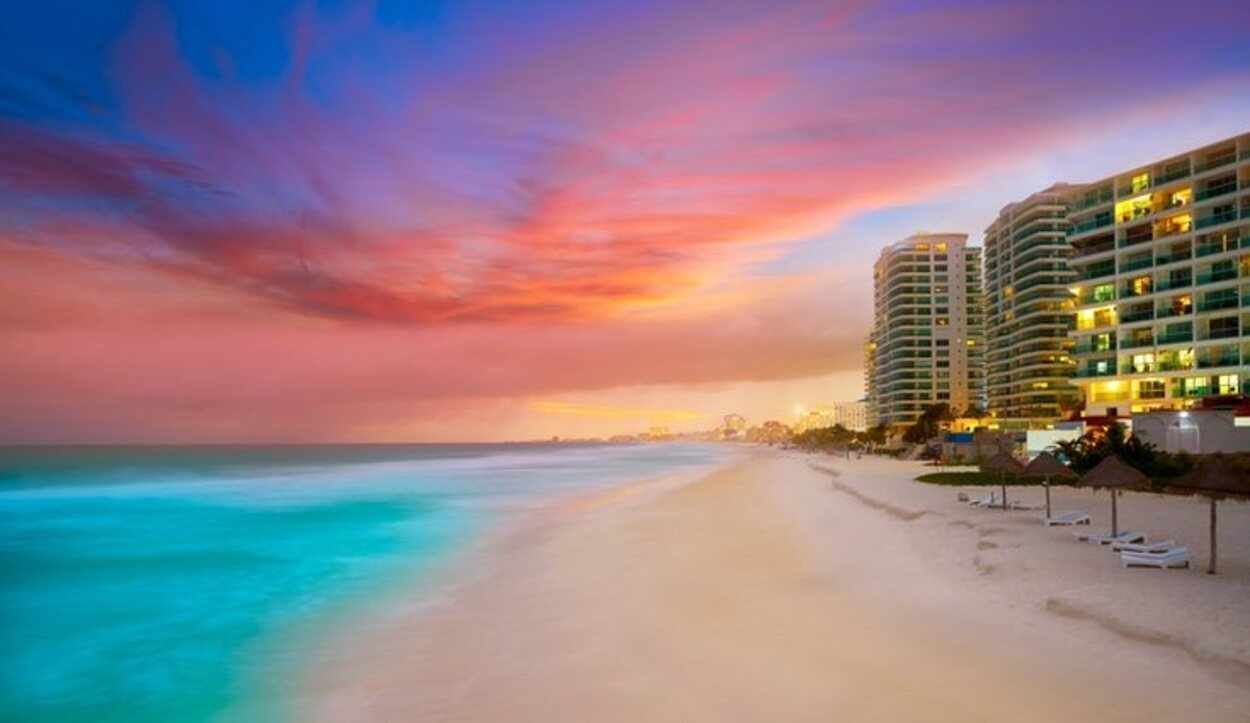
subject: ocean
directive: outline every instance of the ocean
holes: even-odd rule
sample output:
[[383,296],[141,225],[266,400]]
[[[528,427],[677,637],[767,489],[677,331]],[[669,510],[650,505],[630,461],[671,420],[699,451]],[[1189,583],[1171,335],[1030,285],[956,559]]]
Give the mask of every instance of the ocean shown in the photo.
[[212,447],[0,448],[0,721],[126,723],[197,721],[265,721],[290,719],[285,684],[329,629],[401,593],[420,590],[423,572],[479,538],[510,513],[540,505],[560,495],[603,489],[634,479],[715,464],[727,451],[714,445],[372,445]]

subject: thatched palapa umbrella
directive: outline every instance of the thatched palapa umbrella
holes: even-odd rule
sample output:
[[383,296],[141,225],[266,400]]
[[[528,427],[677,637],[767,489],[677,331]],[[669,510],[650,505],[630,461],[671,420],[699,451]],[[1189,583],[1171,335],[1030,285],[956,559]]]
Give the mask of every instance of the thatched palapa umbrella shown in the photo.
[[1112,511],[1112,536],[1118,535],[1117,501],[1116,496],[1118,488],[1142,485],[1149,481],[1146,475],[1129,465],[1117,456],[1111,455],[1097,465],[1080,479],[1079,484],[1083,486],[1098,488],[1109,488],[1111,493]]
[[1024,470],[1024,466],[1005,450],[1001,450],[995,455],[979,466],[982,472],[999,474],[1002,493],[1002,509],[1007,510],[1006,479],[1007,475],[1018,475]]
[[1250,481],[1245,473],[1236,469],[1223,454],[1215,454],[1202,460],[1188,473],[1174,483],[1175,487],[1196,492],[1208,497],[1210,502],[1210,553],[1208,574],[1215,574],[1217,554],[1217,506],[1219,499],[1228,496],[1250,498]]
[[1051,500],[1049,486],[1051,480],[1070,479],[1078,479],[1078,474],[1049,452],[1042,452],[1025,466],[1022,476],[1029,478],[1041,478],[1045,491],[1045,514],[1048,519],[1052,516]]

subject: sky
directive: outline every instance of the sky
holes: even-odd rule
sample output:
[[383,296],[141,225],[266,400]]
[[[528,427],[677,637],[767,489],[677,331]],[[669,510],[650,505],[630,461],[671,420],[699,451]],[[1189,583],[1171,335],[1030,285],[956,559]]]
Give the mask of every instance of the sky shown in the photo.
[[791,422],[795,408],[861,397],[862,348],[871,317],[871,264],[882,246],[920,230],[967,232],[974,244],[1002,206],[1058,181],[1088,181],[1250,129],[1250,27],[1236,2],[835,2],[632,0],[628,2],[136,2],[43,0],[0,8],[0,443],[70,442],[481,441],[607,435],[662,425],[681,430],[712,428],[727,412]]

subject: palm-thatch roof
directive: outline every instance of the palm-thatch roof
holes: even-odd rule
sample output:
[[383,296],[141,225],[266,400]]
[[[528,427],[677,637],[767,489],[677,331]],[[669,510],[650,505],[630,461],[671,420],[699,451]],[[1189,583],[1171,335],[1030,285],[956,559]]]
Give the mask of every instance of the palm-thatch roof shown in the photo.
[[1079,485],[1093,487],[1126,487],[1143,485],[1150,481],[1146,475],[1129,465],[1117,456],[1112,454],[1080,478]]
[[1191,471],[1174,482],[1172,486],[1218,496],[1229,495],[1243,497],[1250,497],[1250,479],[1245,472],[1236,468],[1230,459],[1221,454],[1215,454],[1201,460]]
[[981,472],[1013,474],[1019,474],[1024,471],[1024,466],[1009,453],[1005,451],[999,451],[998,453],[980,465]]
[[1059,479],[1063,478],[1074,479],[1078,477],[1077,473],[1061,462],[1053,455],[1048,452],[1042,452],[1025,466],[1022,475],[1028,477]]

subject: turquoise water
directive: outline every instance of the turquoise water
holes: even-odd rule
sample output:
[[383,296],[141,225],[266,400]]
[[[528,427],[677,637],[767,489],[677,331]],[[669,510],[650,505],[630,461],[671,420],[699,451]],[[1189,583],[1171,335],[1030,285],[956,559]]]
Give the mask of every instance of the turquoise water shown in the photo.
[[399,589],[410,591],[424,568],[472,541],[504,513],[542,503],[557,495],[605,487],[644,475],[710,464],[722,451],[706,446],[405,445],[388,446],[0,449],[0,721],[123,721],[283,720],[285,680],[308,656],[320,631],[350,615],[363,614]]

